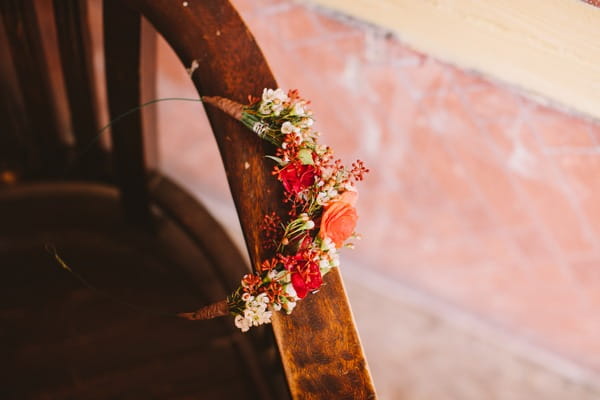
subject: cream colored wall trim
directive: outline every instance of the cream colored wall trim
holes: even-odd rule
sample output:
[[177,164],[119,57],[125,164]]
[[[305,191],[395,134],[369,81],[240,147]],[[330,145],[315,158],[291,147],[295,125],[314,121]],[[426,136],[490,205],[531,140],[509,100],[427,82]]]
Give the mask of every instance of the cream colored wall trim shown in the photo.
[[387,28],[397,33],[400,39],[416,49],[463,68],[475,70],[551,100],[569,108],[596,118],[600,118],[600,9],[578,0],[335,0],[311,0],[311,2]]

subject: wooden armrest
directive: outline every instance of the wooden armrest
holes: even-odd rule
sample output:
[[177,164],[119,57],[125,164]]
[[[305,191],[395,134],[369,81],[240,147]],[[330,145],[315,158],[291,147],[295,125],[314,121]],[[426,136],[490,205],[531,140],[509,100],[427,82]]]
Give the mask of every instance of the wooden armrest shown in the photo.
[[[375,399],[375,393],[339,273],[335,270],[325,277],[326,284],[320,292],[303,300],[290,316],[276,315],[273,326],[292,397],[296,399]],[[208,0],[177,3],[167,0],[128,0],[127,2],[141,11],[170,44],[187,68],[196,60],[199,66],[192,77],[198,91],[203,95],[218,95],[243,103],[249,94],[259,95],[265,87],[276,88],[277,84],[263,56],[250,33],[230,3],[223,0]],[[262,249],[260,225],[265,215],[277,210],[282,211],[282,192],[279,184],[271,175],[272,165],[263,156],[273,153],[273,148],[219,110],[207,106],[207,113],[222,156],[231,190],[243,230],[252,263],[255,267],[268,256]]]

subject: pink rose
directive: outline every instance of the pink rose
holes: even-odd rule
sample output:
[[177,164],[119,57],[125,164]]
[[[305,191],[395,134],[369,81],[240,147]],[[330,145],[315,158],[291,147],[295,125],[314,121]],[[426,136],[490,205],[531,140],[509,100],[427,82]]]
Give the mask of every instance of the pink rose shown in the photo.
[[357,192],[347,191],[342,194],[338,200],[331,202],[326,206],[322,216],[319,234],[321,238],[329,237],[335,244],[337,248],[341,247],[344,243],[354,232],[358,217],[354,205],[358,196]]

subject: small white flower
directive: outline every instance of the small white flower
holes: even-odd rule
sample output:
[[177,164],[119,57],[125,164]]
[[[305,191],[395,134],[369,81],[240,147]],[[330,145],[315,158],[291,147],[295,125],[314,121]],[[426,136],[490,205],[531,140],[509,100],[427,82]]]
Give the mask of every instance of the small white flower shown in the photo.
[[288,284],[284,286],[284,291],[287,296],[294,299],[298,299],[297,294],[292,284]]
[[280,303],[276,302],[275,301],[272,305],[273,310],[278,311],[280,311],[282,307]]
[[281,132],[285,134],[288,134],[294,132],[295,128],[296,129],[294,125],[291,122],[287,121],[283,123],[281,127]]
[[280,88],[274,90],[272,89],[264,89],[263,92],[263,100],[268,101],[274,101],[279,100],[277,101],[284,102],[289,101],[289,99],[286,93]]
[[317,194],[317,203],[320,205],[325,205],[331,201],[333,199],[338,196],[338,192],[334,189],[329,187],[330,188],[326,188]]
[[240,328],[242,332],[246,332],[250,329],[250,324],[248,320],[241,315],[236,315],[235,320],[234,322],[236,327]]
[[275,90],[266,88],[265,87],[263,91],[262,98],[263,102],[272,102],[274,99]]
[[256,320],[257,325],[259,325],[269,323],[271,322],[272,312],[270,311],[265,311],[265,312],[258,314],[258,318]]
[[328,200],[326,192],[319,192],[316,200],[317,204],[321,205],[325,205],[328,201]]
[[312,126],[314,122],[312,118],[305,118],[301,120],[301,127],[306,128],[308,128]]
[[352,183],[348,183],[344,185],[344,189],[347,191],[357,192],[357,190],[355,186]]
[[304,224],[304,227],[306,230],[310,230],[314,228],[315,226],[315,225],[314,221],[310,220]]
[[245,302],[251,301],[254,298],[250,295],[251,294],[246,292],[242,294],[241,299]]
[[292,113],[298,116],[303,116],[305,113],[304,104],[300,102],[299,102],[295,104],[294,105]]
[[273,103],[271,106],[271,108],[275,116],[279,116],[283,110],[284,108],[282,104],[278,103]]
[[327,251],[331,253],[332,252],[337,252],[335,244],[331,238],[327,236],[324,241]]
[[321,259],[319,263],[319,267],[321,270],[330,268],[330,265],[329,260],[325,259]]
[[262,102],[258,109],[259,113],[264,114],[262,115],[267,115],[271,114],[272,110],[271,109],[271,103],[268,103]]
[[256,298],[256,302],[259,303],[268,303],[269,301],[269,299],[266,293],[261,293],[263,294],[259,294]]
[[275,100],[279,100],[282,103],[291,101],[287,95],[283,90],[279,88],[280,89],[276,89],[274,93]]

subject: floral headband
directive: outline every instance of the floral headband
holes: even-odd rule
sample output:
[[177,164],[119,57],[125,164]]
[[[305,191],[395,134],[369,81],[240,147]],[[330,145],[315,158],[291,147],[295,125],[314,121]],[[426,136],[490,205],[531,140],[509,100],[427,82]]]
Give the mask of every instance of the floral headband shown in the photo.
[[202,308],[194,312],[177,314],[181,317],[192,320],[202,320],[230,314],[235,317],[235,325],[244,332],[255,326],[271,322],[272,313],[282,309],[289,314],[300,300],[310,292],[316,292],[322,284],[322,277],[339,264],[338,248],[354,246],[347,240],[360,238],[354,232],[358,216],[354,207],[358,195],[355,185],[369,171],[359,159],[349,168],[344,167],[340,160],[334,158],[332,149],[317,143],[319,133],[313,130],[312,112],[308,108],[309,102],[299,97],[298,90],[291,90],[287,94],[281,89],[264,89],[262,98],[250,98],[250,105],[244,106],[222,97],[202,97],[203,102],[213,105],[240,121],[259,136],[277,147],[276,154],[265,156],[274,161],[273,175],[282,183],[284,190],[283,201],[289,209],[288,219],[284,221],[274,213],[264,217],[265,246],[274,252],[275,256],[264,261],[254,273],[245,274],[238,289],[225,300]]

